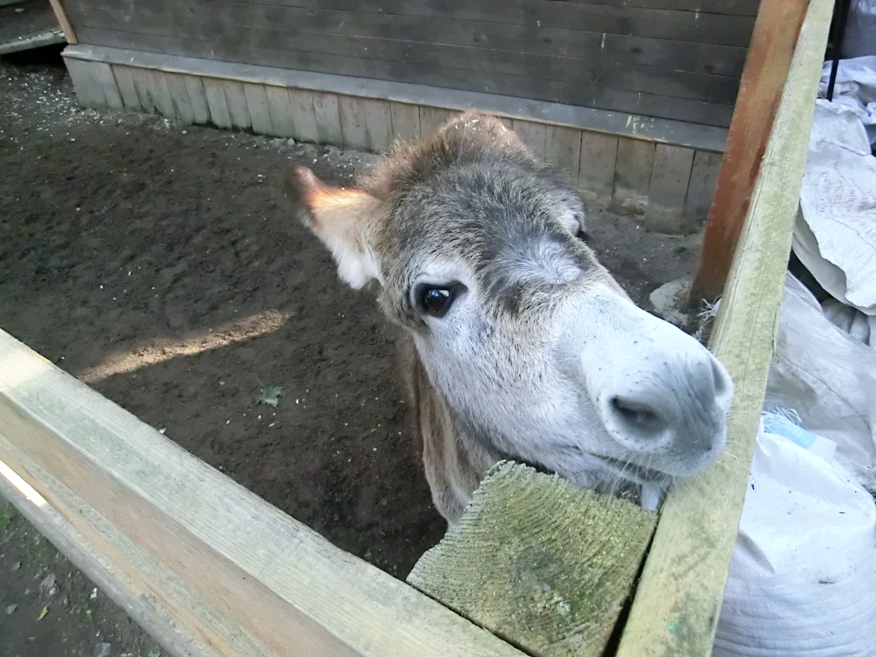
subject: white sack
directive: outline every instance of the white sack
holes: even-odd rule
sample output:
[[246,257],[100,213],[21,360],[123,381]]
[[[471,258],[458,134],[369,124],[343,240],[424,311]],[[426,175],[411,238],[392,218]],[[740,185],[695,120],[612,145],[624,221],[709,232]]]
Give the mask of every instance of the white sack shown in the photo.
[[[838,65],[832,102],[849,109],[862,121],[868,135],[868,140],[871,145],[876,143],[876,55],[841,60]],[[824,62],[819,87],[819,98],[826,98],[833,61]]]
[[876,506],[872,497],[840,466],[823,458],[830,455],[830,442],[797,429],[788,432],[806,448],[785,437],[765,432],[762,427],[757,439],[751,473],[713,649],[712,657],[876,657]]
[[839,300],[860,310],[868,315],[876,315],[876,159],[870,153],[869,143],[862,124],[854,112],[820,99],[816,105],[800,199],[801,212],[798,216],[793,239],[794,252],[825,290]]
[[876,356],[876,350],[866,346],[835,326],[825,317],[817,300],[805,286],[789,273],[786,277],[775,353],[769,373],[764,410],[769,411],[793,409],[798,413],[801,426],[813,433],[837,443],[837,461],[856,476],[865,487],[876,491]]

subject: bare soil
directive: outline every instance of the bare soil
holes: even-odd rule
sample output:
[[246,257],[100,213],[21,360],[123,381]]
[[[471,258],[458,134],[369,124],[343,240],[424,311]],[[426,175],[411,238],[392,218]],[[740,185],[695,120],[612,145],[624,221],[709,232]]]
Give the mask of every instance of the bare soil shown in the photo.
[[[63,66],[0,63],[0,326],[216,468],[350,552],[401,578],[405,576],[420,555],[441,538],[446,525],[431,505],[399,380],[391,335],[370,295],[349,290],[338,280],[328,252],[293,218],[281,192],[281,176],[292,163],[305,164],[330,183],[349,184],[355,171],[372,160],[370,155],[173,123],[159,118],[84,111],[77,107]],[[698,237],[674,238],[648,232],[630,220],[594,210],[588,222],[592,246],[637,302],[647,305],[648,292],[690,271],[695,261]],[[96,644],[56,643],[38,650],[21,641],[45,633],[46,619],[36,622],[31,608],[6,616],[4,606],[34,595],[33,582],[44,570],[25,569],[26,559],[14,556],[23,550],[18,533],[0,543],[0,655],[92,655]],[[257,401],[267,386],[283,387],[276,408]],[[20,561],[27,574],[10,578],[8,569]],[[143,637],[124,648],[133,654],[147,646]],[[109,628],[126,626],[122,615],[108,619]],[[71,612],[67,624],[92,623]]]

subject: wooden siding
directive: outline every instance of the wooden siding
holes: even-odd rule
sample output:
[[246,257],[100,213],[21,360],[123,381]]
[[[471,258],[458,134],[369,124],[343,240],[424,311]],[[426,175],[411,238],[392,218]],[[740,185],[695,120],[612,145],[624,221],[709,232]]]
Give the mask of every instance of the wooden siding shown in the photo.
[[68,0],[65,6],[81,43],[330,74],[337,74],[510,96],[722,127],[728,127],[759,0],[726,0],[701,8],[699,0],[592,0],[571,3],[552,0],[452,0],[439,5],[429,0],[262,0],[258,4],[225,0]]
[[[136,112],[151,112],[190,123],[211,124],[228,129],[252,130],[256,133],[376,152],[387,150],[394,140],[409,140],[428,136],[456,112],[444,108],[285,87],[256,80],[236,80],[200,75],[195,70],[167,70],[88,60],[84,55],[88,48],[79,46],[64,53],[81,104],[97,109],[123,109]],[[713,152],[546,123],[517,119],[506,121],[537,156],[560,168],[577,185],[590,206],[611,208],[640,217],[651,228],[671,233],[690,233],[699,229],[707,216],[722,156]]]

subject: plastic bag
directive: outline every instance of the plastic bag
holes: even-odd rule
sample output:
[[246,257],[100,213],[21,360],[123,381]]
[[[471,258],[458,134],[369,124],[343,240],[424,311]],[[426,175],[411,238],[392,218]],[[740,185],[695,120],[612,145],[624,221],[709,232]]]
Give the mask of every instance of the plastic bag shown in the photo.
[[858,341],[834,325],[825,317],[817,300],[805,286],[788,272],[784,291],[775,353],[769,373],[764,410],[769,412],[792,408],[799,414],[800,426],[837,444],[837,461],[854,475],[868,490],[876,490],[876,351]]
[[793,239],[794,252],[823,288],[837,299],[870,315],[876,315],[876,159],[870,153],[869,143],[862,124],[854,112],[836,104],[820,100],[816,104],[800,199],[801,212],[798,217]]
[[839,447],[776,416],[767,416],[774,430],[786,435],[769,434],[762,428],[757,439],[750,478],[714,644],[712,657],[796,657],[871,657],[876,655],[876,503],[843,467],[830,460],[831,451]]

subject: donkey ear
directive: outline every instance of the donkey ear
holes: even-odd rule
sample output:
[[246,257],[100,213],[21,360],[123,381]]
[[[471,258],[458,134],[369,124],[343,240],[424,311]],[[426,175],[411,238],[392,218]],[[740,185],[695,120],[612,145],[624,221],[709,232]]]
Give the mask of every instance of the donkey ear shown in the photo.
[[379,219],[380,201],[362,190],[338,188],[324,184],[307,167],[293,166],[285,177],[285,193],[296,208],[303,223],[314,232],[332,253],[337,264],[340,277],[352,287],[358,289],[373,279],[380,279],[378,264],[368,244],[367,237]]

